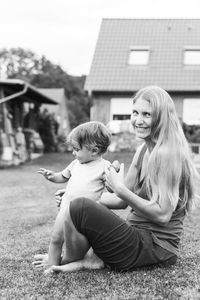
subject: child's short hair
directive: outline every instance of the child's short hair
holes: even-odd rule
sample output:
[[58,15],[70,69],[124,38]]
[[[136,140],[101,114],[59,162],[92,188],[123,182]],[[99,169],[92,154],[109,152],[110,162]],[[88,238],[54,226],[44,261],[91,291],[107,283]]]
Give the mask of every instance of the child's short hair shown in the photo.
[[98,150],[98,154],[102,154],[106,152],[109,145],[110,145],[111,141],[111,134],[107,127],[102,123],[100,122],[95,121],[91,121],[82,124],[74,128],[70,133],[67,138],[67,142],[72,145],[73,141],[77,142],[80,147],[85,146],[88,150],[92,150],[95,148],[99,149]]

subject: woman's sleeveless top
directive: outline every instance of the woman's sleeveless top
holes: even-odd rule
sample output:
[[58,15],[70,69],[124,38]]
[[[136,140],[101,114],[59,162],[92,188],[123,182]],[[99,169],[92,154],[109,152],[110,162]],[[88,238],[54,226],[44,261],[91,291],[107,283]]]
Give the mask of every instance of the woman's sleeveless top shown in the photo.
[[[178,247],[181,236],[183,232],[183,221],[186,213],[185,208],[181,206],[181,201],[179,201],[177,207],[173,213],[171,219],[167,225],[163,226],[159,226],[159,225],[140,216],[132,209],[127,217],[127,221],[132,225],[141,229],[145,229],[146,230],[151,231],[153,240],[156,244],[173,253],[178,256]],[[146,186],[145,183],[145,178],[141,181],[139,180],[142,167],[143,158],[147,149],[146,145],[144,145],[140,152],[136,166],[138,173],[137,180],[134,191],[137,195],[144,199],[148,199]],[[182,194],[181,189],[179,189],[179,197],[180,199]]]

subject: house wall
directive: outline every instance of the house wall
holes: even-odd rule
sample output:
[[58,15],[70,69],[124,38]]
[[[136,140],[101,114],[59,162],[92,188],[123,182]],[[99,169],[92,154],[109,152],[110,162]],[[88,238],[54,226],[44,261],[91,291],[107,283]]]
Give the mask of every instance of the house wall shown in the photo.
[[177,113],[180,120],[182,120],[183,112],[183,101],[185,97],[181,96],[172,96],[172,98],[174,102],[176,110]]
[[[173,100],[174,100],[175,105],[178,116],[181,121],[183,121],[184,107],[184,100],[191,100],[195,100],[199,102],[200,101],[200,97],[199,93],[192,92],[194,93],[186,93],[179,95],[171,95]],[[191,104],[191,107],[186,106],[188,107],[187,108],[189,115],[193,114],[194,107],[192,106],[192,102]],[[199,116],[199,114],[198,110],[195,115],[196,116],[193,116],[191,120],[194,121],[194,125],[195,124],[197,117],[197,113]],[[199,105],[196,105],[197,111],[198,109]],[[199,120],[199,117],[198,118]]]
[[105,123],[103,124],[107,124],[110,120],[110,101],[111,97],[109,96],[101,96],[93,98],[93,105],[91,109],[90,116],[91,121],[99,121]]
[[67,100],[64,96],[63,99],[59,105],[57,111],[56,115],[59,120],[58,135],[62,135],[66,136],[70,131],[70,126],[68,114],[67,105]]
[[[110,120],[110,100],[113,98],[117,98],[116,93],[115,95],[103,96],[94,97],[93,100],[93,105],[91,109],[91,112],[90,117],[91,121],[99,121],[105,123],[103,124],[107,124]],[[187,97],[184,95],[185,96],[179,95],[181,96],[177,95],[176,96],[172,96],[173,101],[174,101],[177,113],[180,120],[182,120],[183,110],[183,100]],[[124,98],[127,98],[127,96],[124,96]],[[121,95],[120,98],[123,98]]]

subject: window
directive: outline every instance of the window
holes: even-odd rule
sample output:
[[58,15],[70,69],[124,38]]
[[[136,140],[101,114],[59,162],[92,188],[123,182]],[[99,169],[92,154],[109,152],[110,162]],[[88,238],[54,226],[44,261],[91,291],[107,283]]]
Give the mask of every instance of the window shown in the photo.
[[183,122],[187,124],[188,125],[200,125],[200,99],[184,99],[183,106]]
[[113,120],[130,120],[131,115],[129,114],[114,114],[113,116]]
[[187,65],[200,65],[200,47],[197,49],[188,49],[184,51],[184,64]]
[[111,99],[110,114],[110,120],[125,120],[130,119],[132,107],[132,100],[129,98],[113,98]]
[[149,61],[149,50],[147,49],[141,49],[137,48],[139,49],[131,49],[130,52],[128,62],[129,65],[147,65]]

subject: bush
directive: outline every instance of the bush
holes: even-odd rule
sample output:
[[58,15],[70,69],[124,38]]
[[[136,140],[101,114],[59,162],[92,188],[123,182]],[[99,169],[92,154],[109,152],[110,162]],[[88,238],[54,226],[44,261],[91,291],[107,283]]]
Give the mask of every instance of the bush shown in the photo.
[[200,143],[200,125],[188,125],[184,123],[183,124],[183,130],[186,137],[188,141],[188,142],[193,143]]

